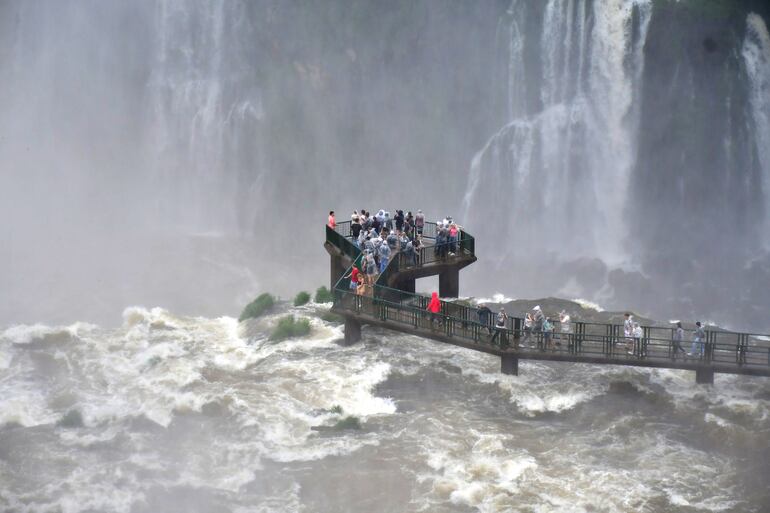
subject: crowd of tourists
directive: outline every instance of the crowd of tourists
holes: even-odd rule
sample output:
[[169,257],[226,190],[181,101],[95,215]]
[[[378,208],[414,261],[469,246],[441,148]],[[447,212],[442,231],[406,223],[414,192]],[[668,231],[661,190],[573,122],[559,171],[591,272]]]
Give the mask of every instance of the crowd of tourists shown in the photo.
[[[348,235],[355,246],[362,251],[360,258],[345,277],[350,279],[350,289],[361,295],[372,295],[375,283],[380,275],[396,255],[403,254],[403,264],[408,267],[420,264],[422,250],[427,245],[423,238],[426,225],[425,216],[421,209],[414,214],[397,208],[394,215],[382,209],[373,214],[363,209],[354,211],[351,216],[350,231]],[[452,219],[450,215],[437,223],[432,246],[436,257],[443,258],[454,256],[458,250],[461,228]],[[337,229],[335,211],[330,211],[327,225],[332,229]]]
[[[523,322],[520,344],[524,347],[538,347],[547,351],[553,351],[562,346],[563,342],[570,345],[575,341],[573,333],[571,316],[563,310],[558,314],[558,330],[556,323],[544,314],[540,306],[536,305],[531,312],[526,312]],[[624,313],[623,340],[615,340],[613,344],[622,346],[628,355],[647,357],[648,347],[644,329],[633,317],[632,313]],[[691,351],[686,351],[682,345],[685,339],[685,333],[681,322],[677,321],[672,337],[671,344],[674,356],[681,355],[696,358],[702,358],[705,352],[706,334],[701,322],[696,322],[692,335]],[[477,309],[478,320],[492,336],[491,341],[495,342],[498,337],[502,338],[509,327],[509,317],[502,306],[496,315],[484,304],[480,304]]]

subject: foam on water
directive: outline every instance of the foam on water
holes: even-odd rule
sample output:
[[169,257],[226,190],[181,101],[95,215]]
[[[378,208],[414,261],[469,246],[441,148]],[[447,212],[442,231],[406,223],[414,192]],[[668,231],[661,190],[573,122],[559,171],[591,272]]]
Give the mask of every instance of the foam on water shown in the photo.
[[515,298],[507,297],[501,293],[495,293],[489,298],[474,298],[473,301],[474,304],[493,303],[507,303],[515,300]]
[[16,344],[28,344],[35,341],[43,339],[48,336],[55,335],[68,335],[77,338],[80,334],[89,332],[97,328],[97,326],[89,323],[77,322],[68,326],[59,326],[53,327],[41,324],[27,325],[16,325],[5,329],[0,335],[0,339],[4,339]]
[[598,304],[594,302],[584,299],[580,298],[576,298],[572,300],[572,301],[578,304],[583,308],[593,310],[597,312],[603,312],[606,310]]
[[[309,506],[297,480],[306,468],[322,474],[327,465],[348,465],[368,473],[379,458],[393,459],[413,477],[414,489],[404,491],[420,509],[465,508],[488,513],[524,506],[533,511],[634,511],[651,499],[713,511],[735,509],[740,503],[734,481],[737,470],[729,456],[690,445],[679,427],[665,425],[666,419],[640,413],[581,410],[608,392],[610,381],[629,381],[640,393],[630,398],[641,402],[664,399],[665,408],[691,416],[708,436],[739,440],[766,429],[770,405],[760,397],[767,381],[719,376],[713,391],[694,384],[692,373],[522,362],[519,377],[501,376],[497,357],[372,328],[365,330],[363,342],[346,348],[335,343],[343,334],[340,325],[321,322],[312,306],[286,310],[311,319],[312,333],[306,337],[271,343],[266,337],[282,312],[264,318],[245,329],[234,318],[188,318],[160,309],[133,307],[125,312],[123,326],[113,330],[92,328],[62,342],[33,349],[4,337],[0,349],[12,357],[0,374],[0,421],[40,427],[57,422],[70,408],[82,412],[84,427],[50,428],[53,442],[39,440],[25,462],[44,457],[67,463],[45,469],[40,478],[46,483],[33,493],[14,477],[0,499],[14,511],[134,511],[158,490],[195,490],[223,497],[233,511],[299,511]],[[399,412],[398,399],[377,391],[380,384],[405,379],[420,382],[439,373],[440,390],[424,389],[405,412]],[[317,433],[312,427],[333,425],[341,417],[330,409],[336,405],[361,419],[363,431]],[[595,414],[607,420],[596,420],[587,428],[582,419]],[[568,411],[573,416],[566,425],[560,420]],[[12,477],[1,465],[0,479]],[[716,485],[707,489],[699,485],[704,481]],[[510,418],[493,412],[514,412]]]

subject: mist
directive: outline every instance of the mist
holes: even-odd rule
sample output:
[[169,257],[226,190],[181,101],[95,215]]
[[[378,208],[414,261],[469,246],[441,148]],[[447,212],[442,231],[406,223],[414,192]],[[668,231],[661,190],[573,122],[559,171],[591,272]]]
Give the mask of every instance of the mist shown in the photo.
[[761,2],[735,2],[727,7],[639,1],[585,2],[356,2],[134,2],[112,6],[101,2],[4,2],[0,8],[0,110],[0,213],[3,217],[1,322],[114,322],[128,305],[160,306],[195,315],[233,314],[254,295],[265,290],[286,296],[326,283],[328,271],[319,228],[331,208],[343,219],[354,209],[423,209],[431,219],[452,215],[478,238],[481,258],[463,281],[461,294],[582,297],[610,308],[629,309],[664,318],[708,318],[734,327],[765,328],[770,297],[762,284],[769,275],[768,157],[770,61],[765,11]]

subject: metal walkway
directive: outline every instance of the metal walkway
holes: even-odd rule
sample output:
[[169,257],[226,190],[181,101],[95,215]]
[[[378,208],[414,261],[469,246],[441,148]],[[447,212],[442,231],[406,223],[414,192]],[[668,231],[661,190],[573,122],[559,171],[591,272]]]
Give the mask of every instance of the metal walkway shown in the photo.
[[[476,261],[474,238],[462,231],[458,250],[453,257],[431,245],[435,235],[435,225],[426,228],[426,237],[429,243],[414,262],[407,262],[403,254],[397,254],[377,280],[372,295],[357,295],[349,289],[348,269],[360,256],[360,252],[349,238],[349,223],[342,223],[333,231],[327,226],[326,248],[332,257],[332,274],[335,297],[333,311],[345,317],[345,339],[349,344],[359,340],[361,325],[370,324],[499,356],[503,373],[517,375],[519,359],[695,370],[697,383],[713,383],[714,373],[770,376],[770,335],[731,332],[723,330],[707,330],[702,355],[690,357],[675,349],[673,338],[675,328],[644,325],[642,337],[635,339],[624,337],[622,325],[572,321],[570,333],[560,333],[559,321],[553,322],[554,330],[548,334],[524,330],[523,318],[510,317],[505,329],[493,327],[491,315],[488,324],[480,323],[477,308],[447,301],[441,301],[441,313],[434,315],[426,311],[429,298],[414,293],[414,279],[437,274],[445,282],[441,297],[457,297],[459,286],[458,270]],[[681,343],[685,351],[689,351],[691,342],[687,339]]]

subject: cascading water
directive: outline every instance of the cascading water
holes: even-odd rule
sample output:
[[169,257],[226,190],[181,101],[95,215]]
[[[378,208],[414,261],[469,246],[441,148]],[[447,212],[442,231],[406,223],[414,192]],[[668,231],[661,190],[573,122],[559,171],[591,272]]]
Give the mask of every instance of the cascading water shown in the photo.
[[[746,20],[747,28],[742,50],[742,54],[749,80],[750,94],[749,98],[754,126],[753,131],[763,176],[763,187],[768,202],[765,208],[770,212],[770,35],[763,19],[755,13],[750,13]],[[770,216],[765,217],[766,228],[763,230],[765,246],[770,250]]]
[[[259,85],[253,63],[246,62],[242,45],[249,40],[250,28],[241,23],[246,7],[240,2],[217,4],[164,0],[157,4],[155,20],[156,47],[147,90],[151,123],[147,141],[152,157],[151,179],[159,189],[158,216],[174,227],[189,231],[210,231],[233,234],[251,233],[254,229],[255,210],[260,196],[259,186],[264,169],[260,162],[261,142],[255,133],[264,115]],[[238,210],[245,205],[253,206],[247,213]]]
[[[572,258],[586,256],[616,263],[625,261],[623,211],[635,151],[634,140],[637,121],[635,100],[644,62],[642,51],[651,14],[651,2],[552,0],[544,4],[515,0],[510,8],[509,121],[486,145],[473,160],[467,193],[464,200],[464,218],[469,225],[480,224],[500,209],[506,210],[507,238],[523,241],[531,251],[542,252],[558,244],[558,251]],[[542,22],[542,27],[521,29],[533,9]],[[533,54],[539,62],[531,62]]]

